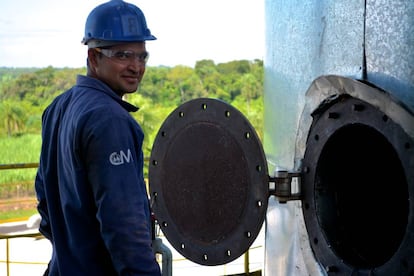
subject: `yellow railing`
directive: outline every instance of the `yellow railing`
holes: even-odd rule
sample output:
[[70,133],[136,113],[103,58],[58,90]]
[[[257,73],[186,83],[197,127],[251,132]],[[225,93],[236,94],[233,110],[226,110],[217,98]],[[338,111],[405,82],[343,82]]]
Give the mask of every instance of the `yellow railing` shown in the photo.
[[[6,276],[10,276],[10,264],[26,264],[43,265],[47,265],[47,263],[32,262],[28,262],[12,261],[10,258],[10,239],[19,238],[40,238],[44,236],[37,231],[33,233],[17,234],[0,234],[0,240],[6,240],[6,257],[4,261],[0,259],[0,263],[6,264]],[[18,169],[33,168],[37,168],[39,163],[19,163],[17,164],[0,164],[0,170]],[[33,201],[36,199],[23,199],[23,201]]]
[[29,265],[27,264],[40,265],[47,265],[47,263],[33,262],[23,261],[25,262],[18,261],[14,261],[10,260],[10,247],[9,240],[15,238],[40,238],[44,236],[38,232],[34,233],[22,234],[16,234],[10,235],[0,234],[0,240],[6,239],[6,260],[0,260],[0,263],[5,263],[6,265],[6,276],[10,276],[10,264],[22,264]]
[[[6,260],[0,260],[0,264],[6,264],[7,272],[6,276],[10,276],[10,264],[33,265],[42,265],[46,267],[47,263],[41,262],[34,262],[11,260],[10,257],[10,245],[9,243],[10,239],[19,238],[44,238],[42,234],[38,231],[33,233],[17,234],[0,234],[0,240],[6,240]],[[39,163],[20,163],[18,164],[0,164],[0,171],[3,170],[16,169],[37,168]],[[260,272],[260,274],[252,273],[250,271],[249,262],[250,264],[249,256],[249,252],[252,250],[262,248],[261,244],[260,246],[251,247],[244,255],[244,269],[245,275],[261,275],[260,270],[255,272]],[[187,259],[183,258],[184,259],[174,259],[173,262],[185,261]],[[149,161],[149,158],[146,158],[145,161]]]
[[20,163],[16,164],[0,164],[0,170],[13,169],[33,168],[37,168],[38,167],[38,163]]

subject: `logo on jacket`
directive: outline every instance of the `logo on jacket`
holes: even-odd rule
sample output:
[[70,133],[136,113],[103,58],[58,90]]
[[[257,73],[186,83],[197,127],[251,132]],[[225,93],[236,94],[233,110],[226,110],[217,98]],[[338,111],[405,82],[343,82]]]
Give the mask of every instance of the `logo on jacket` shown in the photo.
[[121,165],[125,163],[129,163],[132,161],[133,161],[132,155],[130,149],[128,149],[126,154],[124,151],[121,150],[118,154],[118,152],[114,152],[110,154],[109,159],[110,163],[113,165]]

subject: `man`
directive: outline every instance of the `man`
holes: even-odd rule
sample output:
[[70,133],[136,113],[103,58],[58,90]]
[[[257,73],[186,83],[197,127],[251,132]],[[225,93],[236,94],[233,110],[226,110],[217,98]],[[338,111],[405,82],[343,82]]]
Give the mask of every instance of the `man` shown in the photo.
[[151,247],[151,226],[149,205],[143,175],[142,130],[129,113],[138,109],[121,99],[124,94],[135,92],[144,74],[147,56],[145,41],[156,39],[147,27],[144,15],[138,7],[120,0],[113,0],[95,8],[89,15],[86,23],[83,43],[88,45],[87,76],[78,76],[76,85],[55,99],[45,111],[42,120],[42,147],[38,172],[36,178],[35,185],[38,201],[38,210],[42,217],[40,232],[51,241],[53,248],[52,257],[46,275],[94,276],[115,275],[160,275],[160,270]]

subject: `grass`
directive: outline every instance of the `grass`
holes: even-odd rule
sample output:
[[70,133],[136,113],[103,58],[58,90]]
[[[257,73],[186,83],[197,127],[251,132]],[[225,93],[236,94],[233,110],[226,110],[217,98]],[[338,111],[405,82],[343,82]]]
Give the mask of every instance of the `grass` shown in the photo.
[[[2,153],[0,156],[0,164],[34,163],[38,163],[41,144],[41,139],[40,135],[30,134],[26,134],[18,137],[0,137],[0,148],[2,149]],[[9,169],[0,171],[0,199],[1,197],[1,185],[7,183],[15,183],[21,181],[33,181],[36,173],[36,169]]]
[[[36,206],[36,198],[34,192],[34,181],[36,173],[36,169],[31,168],[27,169],[14,169],[0,170],[0,222],[18,220],[23,220],[28,218],[32,215],[37,213]],[[26,134],[21,136],[11,137],[0,137],[0,148],[2,148],[2,153],[0,156],[0,164],[4,165],[26,163],[38,163],[41,144],[41,139],[40,134]]]
[[0,223],[16,221],[26,220],[31,216],[38,213],[36,208],[32,209],[24,210],[17,210],[4,212],[0,211]]
[[26,134],[22,135],[9,137],[0,137],[0,146],[4,149],[0,157],[0,163],[25,163],[38,162],[39,158],[40,151],[41,145],[41,138],[40,134]]
[[37,207],[37,201],[35,196],[29,196],[25,197],[14,198],[4,199],[0,199],[0,222],[10,221],[17,220],[27,220],[31,216],[37,213],[36,205]]

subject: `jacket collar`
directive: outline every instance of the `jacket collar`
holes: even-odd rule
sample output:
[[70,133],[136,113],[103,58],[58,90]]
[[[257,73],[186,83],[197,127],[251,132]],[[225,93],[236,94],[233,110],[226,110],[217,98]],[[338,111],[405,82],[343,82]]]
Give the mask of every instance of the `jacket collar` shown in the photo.
[[124,108],[129,112],[136,112],[139,108],[125,101],[120,97],[107,85],[103,82],[98,79],[86,76],[81,75],[77,75],[77,85],[80,86],[86,87],[103,92],[112,98],[117,102]]

